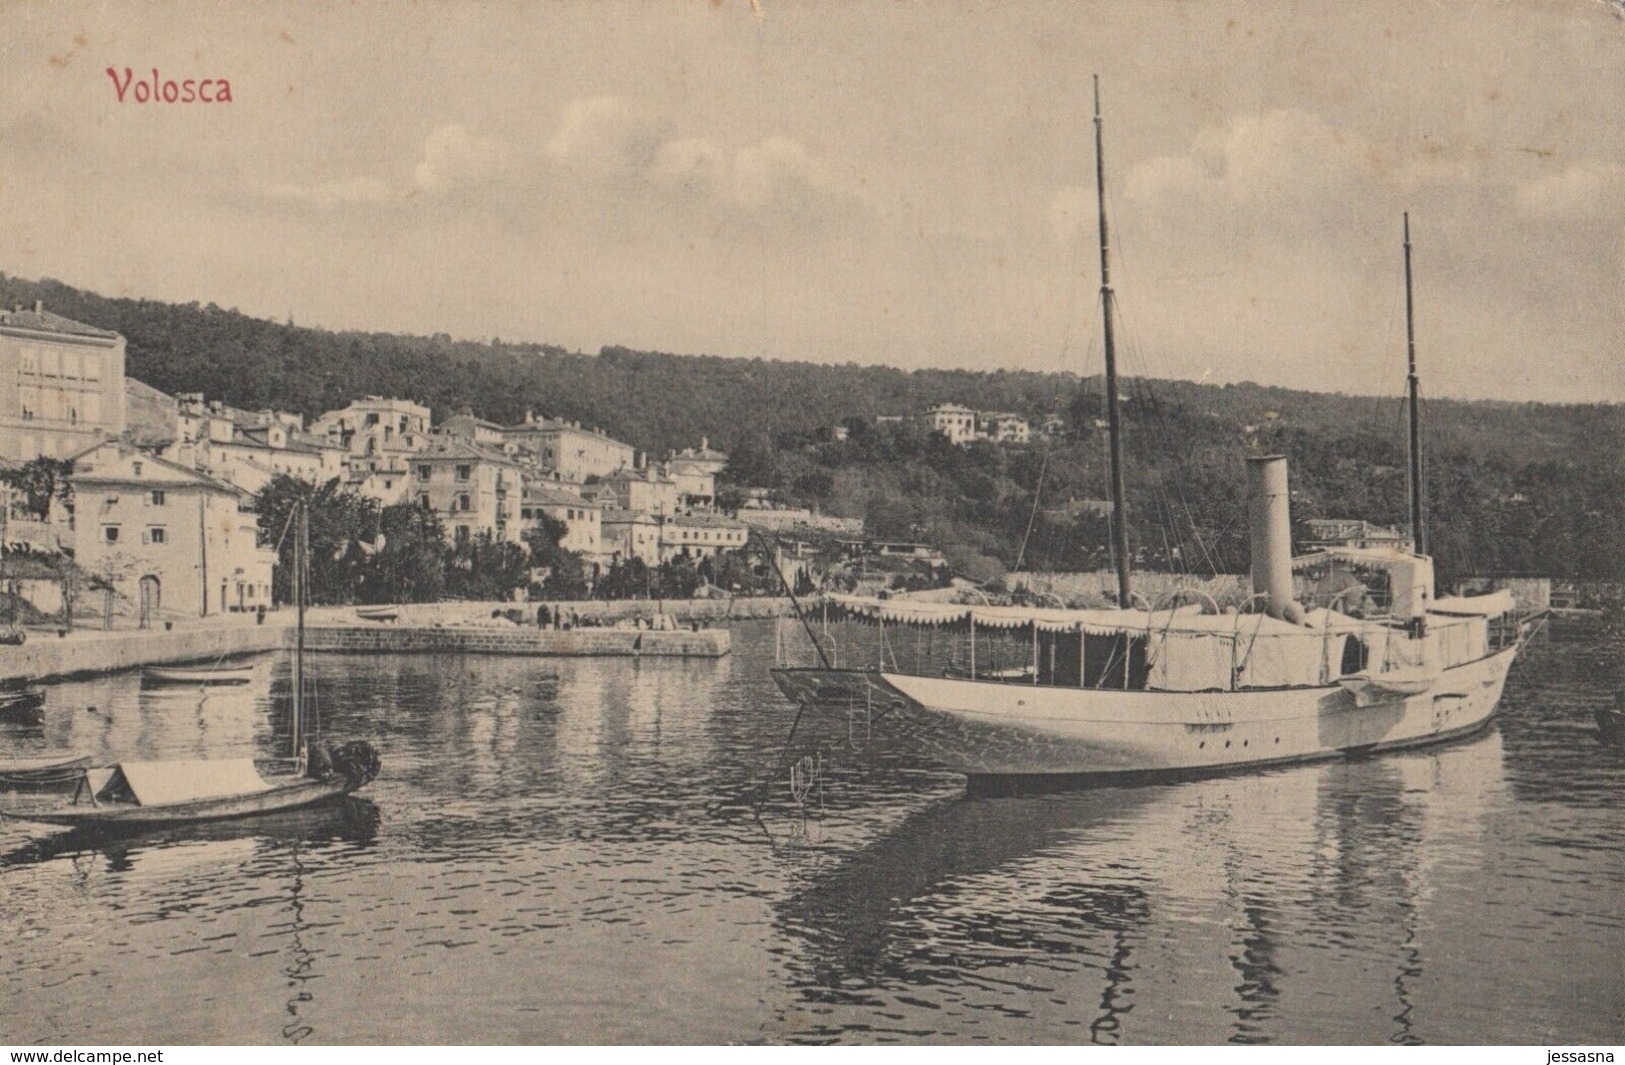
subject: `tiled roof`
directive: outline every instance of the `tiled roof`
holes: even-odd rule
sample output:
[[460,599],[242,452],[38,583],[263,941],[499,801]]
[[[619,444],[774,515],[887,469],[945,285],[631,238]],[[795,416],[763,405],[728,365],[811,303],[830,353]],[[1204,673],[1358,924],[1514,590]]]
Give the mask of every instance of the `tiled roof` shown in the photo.
[[[76,462],[88,454],[104,446],[111,445],[123,453],[139,455],[139,461],[179,474],[208,488],[238,496],[249,495],[245,490],[204,472],[141,450],[119,440],[105,440],[92,445],[71,456],[72,460]],[[146,483],[135,478],[121,475],[104,475],[92,470],[78,470],[71,476],[70,480],[91,483]]]
[[0,326],[13,327],[33,331],[112,339],[118,339],[118,333],[81,323],[46,310],[19,309],[15,310],[0,310]]
[[466,460],[490,462],[511,466],[519,466],[515,460],[505,454],[488,449],[459,438],[441,438],[434,438],[428,447],[415,453],[413,461],[426,460]]
[[748,528],[747,524],[719,515],[707,513],[688,514],[673,515],[668,523],[680,526],[718,528],[743,531]]
[[144,382],[127,376],[125,380],[125,389],[128,396],[173,408],[177,405],[176,398]]
[[654,484],[670,484],[674,483],[671,479],[654,467],[650,466],[640,470],[624,468],[618,470],[604,478],[602,483],[639,481]]
[[596,500],[590,500],[565,490],[542,485],[526,485],[523,495],[523,504],[537,504],[559,506],[592,507],[602,507]]
[[616,508],[606,508],[603,513],[602,524],[633,523],[644,523],[655,524],[656,520],[654,516],[644,511],[629,511]]

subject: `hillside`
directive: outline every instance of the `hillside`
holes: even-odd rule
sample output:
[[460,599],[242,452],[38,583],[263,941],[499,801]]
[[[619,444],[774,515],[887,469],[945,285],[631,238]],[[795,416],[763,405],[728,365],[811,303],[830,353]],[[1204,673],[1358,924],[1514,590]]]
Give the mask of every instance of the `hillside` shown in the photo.
[[[448,337],[329,331],[257,319],[217,307],[107,298],[52,281],[33,282],[0,275],[0,304],[44,302],[58,313],[123,333],[129,340],[128,375],[167,392],[199,391],[245,408],[277,407],[314,415],[366,394],[405,396],[427,403],[439,418],[465,407],[496,421],[517,421],[527,408],[597,426],[654,454],[693,444],[703,435],[735,455],[737,475],[838,513],[864,515],[882,535],[928,535],[989,551],[1011,565],[1028,539],[1027,564],[1075,566],[1099,562],[1100,531],[1087,516],[1034,515],[1033,494],[1043,469],[1042,506],[1103,495],[1099,440],[1087,436],[1044,455],[1040,449],[955,449],[907,432],[858,434],[844,445],[815,443],[819,429],[879,414],[917,413],[943,401],[1038,416],[1060,411],[1086,427],[1099,412],[1098,382],[1064,374],[922,370],[638,352],[611,346],[592,356],[542,344],[456,341]],[[1388,523],[1403,520],[1403,409],[1398,399],[1294,391],[1263,386],[1139,380],[1125,383],[1133,531],[1148,564],[1233,568],[1242,561],[1241,462],[1244,426],[1263,426],[1265,442],[1292,457],[1296,517],[1355,516]],[[1577,576],[1625,576],[1625,407],[1438,401],[1427,404],[1427,448],[1434,547],[1446,572],[1517,570]]]

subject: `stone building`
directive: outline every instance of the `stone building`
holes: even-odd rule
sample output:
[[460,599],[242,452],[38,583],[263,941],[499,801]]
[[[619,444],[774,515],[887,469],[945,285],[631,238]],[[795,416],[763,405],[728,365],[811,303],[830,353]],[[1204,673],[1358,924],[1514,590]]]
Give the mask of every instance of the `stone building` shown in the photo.
[[38,301],[31,310],[20,307],[0,313],[0,457],[26,462],[40,457],[66,459],[102,439],[119,436],[125,430],[125,338],[114,332],[80,323],[46,310]]
[[271,606],[273,550],[257,545],[257,517],[248,509],[249,495],[241,489],[201,471],[146,453],[122,441],[105,441],[74,456],[75,560],[82,571],[110,581],[130,611],[151,623],[163,617],[204,616]]

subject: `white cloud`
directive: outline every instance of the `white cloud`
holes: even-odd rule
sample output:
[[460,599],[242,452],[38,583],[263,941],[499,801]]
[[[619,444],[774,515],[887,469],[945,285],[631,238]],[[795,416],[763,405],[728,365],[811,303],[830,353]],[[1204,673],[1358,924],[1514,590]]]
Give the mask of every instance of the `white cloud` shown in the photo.
[[1223,127],[1208,127],[1197,134],[1185,155],[1152,157],[1131,167],[1124,186],[1128,199],[1145,204],[1263,205],[1275,212],[1335,204],[1339,198],[1380,189],[1408,197],[1423,187],[1476,181],[1484,163],[1482,150],[1438,144],[1424,138],[1412,156],[1401,157],[1355,130],[1331,125],[1315,113],[1288,108],[1265,114],[1239,115]]
[[505,146],[497,139],[477,136],[460,124],[447,124],[436,128],[426,139],[420,161],[414,166],[410,181],[396,185],[375,176],[364,175],[307,184],[283,183],[265,187],[262,191],[267,198],[307,204],[324,209],[362,205],[375,205],[406,202],[415,192],[443,194],[456,188],[478,183],[490,177],[505,158]]
[[1520,210],[1529,215],[1548,218],[1577,217],[1617,213],[1622,192],[1625,188],[1625,170],[1614,164],[1585,161],[1571,166],[1561,173],[1548,175],[1520,184],[1516,191],[1516,201]]
[[733,191],[736,201],[747,208],[757,209],[780,197],[802,191],[829,187],[829,178],[823,165],[809,155],[803,145],[790,138],[779,136],[766,139],[758,144],[741,149],[736,155]]
[[477,182],[489,176],[500,163],[504,153],[502,143],[492,138],[476,136],[461,124],[448,124],[436,128],[426,140],[423,157],[414,170],[414,187],[427,192],[444,192],[456,186]]
[[699,138],[682,138],[665,142],[657,151],[648,169],[649,178],[658,184],[669,186],[680,186],[698,191],[713,190],[727,183],[730,167],[724,151],[712,142]]
[[282,184],[267,187],[264,191],[267,196],[274,199],[301,202],[324,208],[364,204],[380,204],[401,199],[404,194],[377,179],[369,177],[357,177],[305,186]]
[[665,134],[663,122],[637,112],[618,97],[602,96],[574,100],[566,106],[558,129],[544,147],[547,155],[558,161],[613,172],[638,170],[647,167],[656,154]]

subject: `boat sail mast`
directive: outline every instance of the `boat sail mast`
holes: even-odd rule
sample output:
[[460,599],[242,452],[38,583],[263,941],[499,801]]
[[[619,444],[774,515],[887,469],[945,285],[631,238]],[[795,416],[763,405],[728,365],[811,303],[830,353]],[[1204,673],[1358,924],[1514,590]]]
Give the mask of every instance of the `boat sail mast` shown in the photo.
[[294,549],[293,585],[296,613],[295,654],[293,664],[293,694],[291,710],[290,736],[292,748],[291,755],[298,763],[300,773],[304,768],[305,739],[302,735],[304,710],[304,672],[305,612],[307,591],[308,505],[302,501],[297,504],[297,525]]
[[1109,440],[1110,485],[1112,501],[1111,532],[1118,583],[1118,603],[1125,608],[1130,605],[1131,588],[1119,402],[1113,316],[1114,297],[1110,279],[1108,230],[1105,199],[1102,120],[1100,108],[1099,77],[1094,75],[1094,115],[1097,181],[1098,223],[1100,245],[1104,364]]
[[1409,436],[1408,440],[1410,512],[1411,529],[1415,552],[1420,555],[1426,555],[1426,533],[1423,510],[1423,492],[1420,426],[1419,379],[1417,370],[1413,308],[1411,251],[1408,212],[1404,213],[1404,251],[1408,369]]

